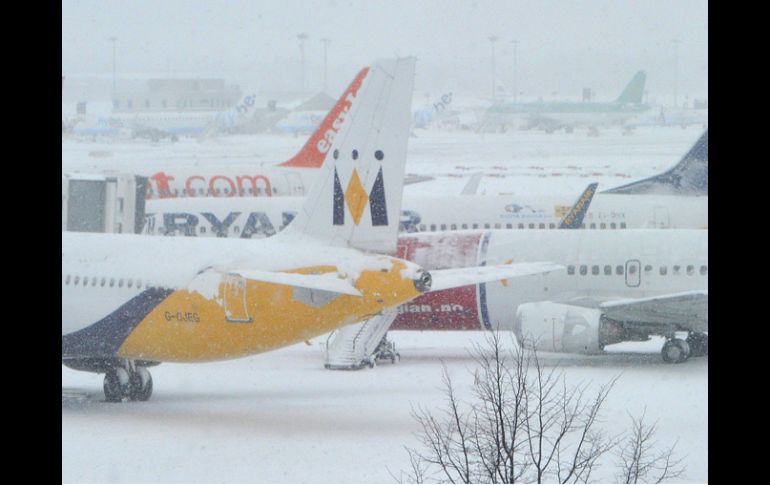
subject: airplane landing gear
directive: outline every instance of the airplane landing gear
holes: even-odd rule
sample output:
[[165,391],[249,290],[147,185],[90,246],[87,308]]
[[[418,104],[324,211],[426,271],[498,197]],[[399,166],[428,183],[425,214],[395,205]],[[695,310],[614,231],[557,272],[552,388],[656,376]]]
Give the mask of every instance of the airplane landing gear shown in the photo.
[[691,351],[691,355],[695,357],[708,355],[708,334],[699,332],[690,332],[687,337],[686,341],[689,346]]
[[663,361],[669,363],[679,363],[683,362],[689,358],[691,354],[690,346],[686,341],[678,338],[669,338],[665,343],[661,351]]
[[106,372],[104,380],[104,388],[105,398],[107,402],[122,402],[124,398],[134,401],[147,401],[151,397],[153,389],[152,377],[148,370],[144,367],[138,367],[131,361],[127,361],[123,366],[117,366],[110,369]]

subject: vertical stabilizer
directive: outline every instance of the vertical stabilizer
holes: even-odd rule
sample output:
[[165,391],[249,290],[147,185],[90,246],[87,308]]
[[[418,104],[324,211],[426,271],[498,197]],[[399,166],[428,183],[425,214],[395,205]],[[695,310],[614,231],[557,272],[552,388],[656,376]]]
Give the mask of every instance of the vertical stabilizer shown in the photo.
[[628,194],[646,194],[704,196],[708,196],[708,131],[706,130],[692,148],[685,154],[677,165],[665,172],[646,179],[635,182],[605,191],[605,193]]
[[376,252],[395,252],[400,216],[408,137],[410,128],[411,104],[415,66],[415,58],[378,61],[369,71],[341,127],[332,144],[316,181],[310,189],[302,208],[289,226],[275,237],[311,237],[330,245],[351,247]]
[[360,71],[302,148],[295,156],[279,165],[285,167],[320,168],[332,143],[347,115],[369,70],[368,66]]
[[627,85],[616,101],[617,103],[630,104],[642,104],[643,95],[646,79],[646,75],[645,71],[638,71]]

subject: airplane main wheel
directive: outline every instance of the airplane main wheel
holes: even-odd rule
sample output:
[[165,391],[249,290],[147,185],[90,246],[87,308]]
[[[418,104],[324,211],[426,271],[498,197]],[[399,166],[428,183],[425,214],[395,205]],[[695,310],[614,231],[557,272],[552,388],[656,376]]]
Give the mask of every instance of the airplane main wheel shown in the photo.
[[129,398],[134,401],[147,401],[151,397],[153,389],[153,384],[151,375],[147,369],[143,367],[137,367],[135,372],[131,375],[130,381]]
[[678,338],[672,338],[674,339],[667,340],[661,351],[664,362],[671,363],[681,363],[688,359],[690,355],[690,349],[687,342]]
[[124,397],[128,396],[129,392],[130,381],[128,372],[123,367],[118,367],[109,370],[106,374],[104,380],[104,389],[105,397],[107,402],[121,402]]

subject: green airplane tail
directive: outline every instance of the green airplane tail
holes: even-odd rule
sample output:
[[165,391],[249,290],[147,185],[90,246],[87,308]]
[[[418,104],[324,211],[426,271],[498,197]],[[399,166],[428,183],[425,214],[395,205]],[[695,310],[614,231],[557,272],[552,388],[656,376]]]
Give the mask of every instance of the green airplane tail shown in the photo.
[[646,79],[646,75],[645,71],[638,71],[631,80],[617,99],[616,102],[621,103],[641,104]]

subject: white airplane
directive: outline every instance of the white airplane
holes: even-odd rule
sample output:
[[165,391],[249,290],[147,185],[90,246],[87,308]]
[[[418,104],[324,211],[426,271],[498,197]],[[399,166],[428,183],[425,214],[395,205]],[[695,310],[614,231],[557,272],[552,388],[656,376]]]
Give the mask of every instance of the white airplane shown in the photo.
[[[700,229],[708,227],[708,134],[707,130],[675,167],[661,174],[595,195],[587,213],[582,227],[589,229],[678,228]],[[464,229],[556,229],[568,208],[575,200],[551,194],[535,196],[490,196],[478,195],[436,196],[405,196],[401,218],[402,230],[409,232],[430,232]],[[147,202],[144,234],[255,238],[271,236],[287,225],[302,204],[302,198],[289,197],[252,199],[251,198],[207,198],[151,200]]]
[[266,164],[259,166],[226,166],[219,168],[198,168],[180,167],[162,170],[148,175],[149,179],[147,199],[208,197],[304,196],[312,183],[351,107],[370,68],[363,68],[357,75],[296,155],[278,165]]
[[65,133],[80,136],[97,137],[95,136],[145,138],[157,141],[163,138],[169,138],[175,141],[181,136],[205,136],[235,128],[249,119],[255,108],[256,95],[248,92],[233,107],[222,111],[158,112],[146,112],[114,114],[90,119],[86,117],[79,118],[70,123]]
[[645,341],[655,334],[667,338],[661,352],[664,362],[680,363],[692,356],[708,355],[708,230],[548,231],[524,231],[494,230],[401,235],[396,256],[415,262],[425,269],[548,260],[565,266],[567,270],[518,278],[515,283],[505,281],[473,285],[422,295],[391,314],[337,330],[328,346],[327,368],[360,368],[380,358],[394,359],[394,346],[384,338],[387,330],[513,330],[519,342],[542,351],[577,354],[599,354],[606,346],[627,341]]
[[152,392],[152,379],[146,367],[162,361],[199,362],[234,358],[287,346],[385,311],[428,291],[557,269],[557,265],[541,263],[441,271],[431,274],[402,259],[376,254],[395,250],[405,163],[415,60],[411,58],[382,61],[372,68],[358,100],[352,105],[350,122],[345,123],[304,205],[286,231],[265,241],[185,239],[112,234],[62,233],[62,362],[77,370],[105,373],[104,390],[107,401],[148,400]]

